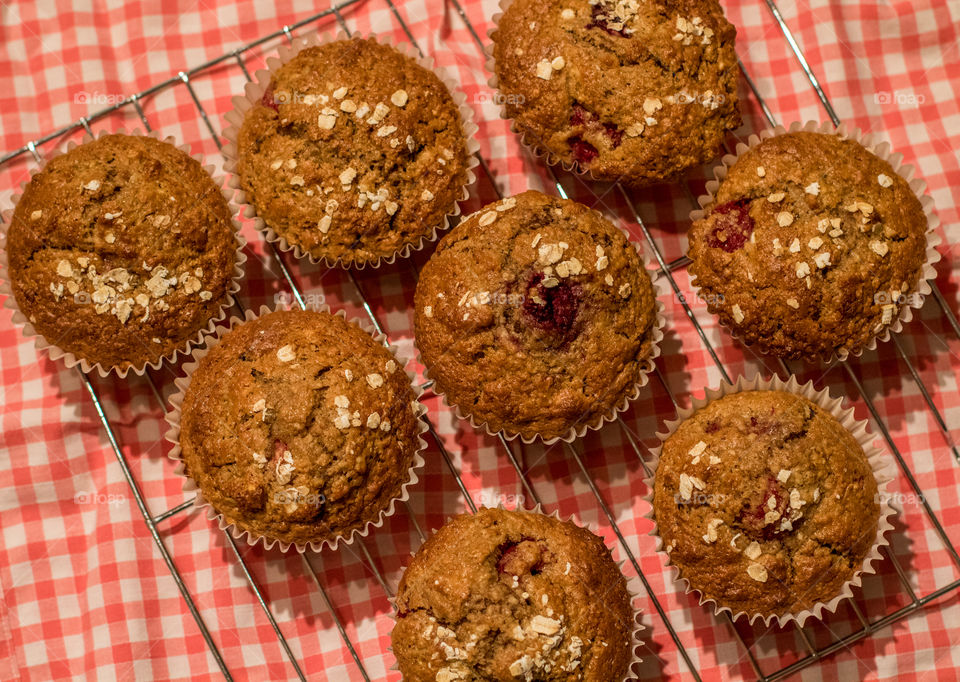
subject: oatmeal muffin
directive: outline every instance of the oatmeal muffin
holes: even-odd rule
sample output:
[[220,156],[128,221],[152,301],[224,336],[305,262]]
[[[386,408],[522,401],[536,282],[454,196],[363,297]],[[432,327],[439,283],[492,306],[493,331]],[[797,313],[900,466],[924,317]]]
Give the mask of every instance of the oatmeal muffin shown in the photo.
[[695,222],[689,234],[690,272],[713,313],[739,337],[765,352],[784,358],[809,358],[859,350],[894,320],[916,290],[925,262],[927,221],[922,206],[906,181],[888,164],[855,141],[830,134],[799,131],[771,137],[740,156],[721,183],[703,218]]
[[726,132],[741,125],[737,91],[739,68],[734,45],[736,32],[716,0],[647,0],[512,0],[492,34],[494,69],[502,105],[526,143],[567,165],[574,165],[600,179],[623,180],[638,186],[671,179],[714,158]]
[[415,338],[428,373],[448,402],[491,430],[518,433],[527,440],[538,436],[547,441],[599,423],[638,391],[638,385],[651,368],[657,334],[657,306],[652,283],[633,244],[599,213],[577,203],[531,191],[490,205],[466,219],[444,238],[421,272],[415,296]]
[[624,578],[601,539],[584,528],[533,512],[481,509],[475,515],[463,514],[446,524],[420,548],[402,577],[396,598],[397,620],[392,635],[392,648],[404,679],[410,682],[514,680],[616,682],[626,677],[632,658],[633,609]]
[[227,522],[255,537],[261,536],[300,546],[351,536],[351,532],[379,519],[409,482],[419,447],[418,405],[408,377],[391,353],[364,331],[335,314],[311,311],[278,311],[235,326],[200,361],[187,387],[181,410],[180,447],[186,475],[195,481],[205,499]]
[[186,347],[229,303],[238,245],[230,208],[220,189],[201,164],[171,144],[146,136],[111,134],[86,143],[50,160],[28,183],[13,214],[7,237],[9,276],[17,307],[48,342],[103,370],[141,368]]
[[685,579],[706,598],[737,613],[772,615],[796,614],[833,599],[859,571],[877,537],[880,509],[877,480],[858,441],[830,414],[803,397],[780,391],[745,391],[716,399],[686,419],[664,443],[655,475],[653,513],[664,548]]
[[373,263],[434,237],[434,230],[445,226],[445,216],[455,212],[469,179],[467,140],[460,110],[439,76],[393,48],[369,39],[355,38],[306,47],[273,73],[261,100],[247,111],[238,134],[236,169],[247,201],[255,207],[258,216],[280,237],[317,260],[340,261],[346,266]]

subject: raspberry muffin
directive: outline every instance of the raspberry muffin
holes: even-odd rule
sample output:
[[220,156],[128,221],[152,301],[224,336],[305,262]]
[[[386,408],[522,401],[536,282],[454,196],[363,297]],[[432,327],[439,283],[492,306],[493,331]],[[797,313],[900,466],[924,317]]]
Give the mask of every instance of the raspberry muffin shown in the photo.
[[741,155],[729,169],[700,218],[694,222],[689,237],[690,272],[713,313],[743,341],[778,357],[814,359],[858,351],[898,318],[900,308],[911,303],[921,281],[926,257],[928,224],[924,209],[908,183],[886,162],[855,141],[835,134],[795,131],[767,138]]
[[199,362],[188,381],[180,412],[179,453],[184,465],[183,473],[195,482],[205,500],[226,522],[252,537],[298,545],[332,543],[381,520],[416,477],[411,469],[422,465],[419,415],[421,411],[409,378],[390,351],[342,316],[308,310],[272,312],[233,327]]
[[659,1],[614,0],[512,0],[492,33],[495,81],[506,114],[530,146],[548,154],[551,163],[559,161],[601,179],[622,180],[637,186],[671,179],[714,158],[726,132],[741,125],[737,91],[739,68],[735,48],[735,31],[716,0]]
[[246,111],[236,135],[236,170],[245,198],[272,233],[312,259],[363,267],[435,238],[435,231],[446,227],[446,216],[457,212],[457,201],[466,197],[466,185],[473,181],[466,129],[454,97],[437,75],[396,49],[369,39],[354,38],[305,47],[271,73],[261,98]]
[[838,596],[846,584],[859,574],[872,547],[877,543],[881,506],[877,479],[859,442],[832,414],[805,398],[788,392],[763,390],[733,393],[712,401],[682,422],[663,444],[654,477],[653,514],[665,552],[691,587],[735,614],[788,616],[809,610]]
[[51,159],[26,185],[8,227],[6,247],[10,282],[17,307],[46,342],[77,358],[85,367],[99,366],[101,372],[141,370],[199,341],[202,331],[232,303],[239,245],[231,209],[220,187],[198,162],[172,144],[148,136],[112,134],[87,142]]
[[415,338],[428,374],[448,402],[489,430],[521,435],[525,440],[570,437],[598,425],[636,396],[655,355],[660,333],[654,288],[636,250],[624,234],[595,211],[577,203],[532,191],[490,205],[467,218],[444,238],[420,274],[415,297]]
[[600,538],[574,524],[531,512],[481,508],[475,515],[465,514],[452,519],[422,546],[403,575],[396,598],[397,620],[392,635],[392,648],[404,679],[411,682],[505,680],[616,682],[627,677],[633,653],[634,614],[624,578]]

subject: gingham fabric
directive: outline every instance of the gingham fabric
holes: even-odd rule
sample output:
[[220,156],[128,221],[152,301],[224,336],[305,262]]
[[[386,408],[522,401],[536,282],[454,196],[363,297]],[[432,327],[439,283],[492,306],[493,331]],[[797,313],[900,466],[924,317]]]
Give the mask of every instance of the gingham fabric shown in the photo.
[[[36,351],[0,312],[0,370],[3,376],[0,481],[0,679],[216,679],[222,675],[149,534],[80,376]],[[4,2],[0,48],[0,149],[12,151],[78,118],[329,6],[287,2],[93,2],[69,3]],[[937,283],[956,314],[960,124],[959,5],[936,0],[782,1],[779,8],[842,120],[878,134],[916,166],[935,197],[946,245]],[[908,357],[954,436],[960,439],[960,341],[932,299],[902,335],[903,357],[891,342],[850,362],[849,370],[791,363],[799,376],[847,397],[861,419],[871,417],[852,377],[857,377],[952,541],[960,541],[959,468],[903,359]],[[240,550],[298,664],[310,680],[362,680],[362,673],[335,626],[334,609],[370,680],[398,680],[389,646],[391,605],[358,546],[311,557],[329,604],[297,555],[242,546]],[[646,628],[642,679],[693,679],[650,596],[656,595],[693,665],[705,680],[757,677],[735,631],[675,586],[648,534],[643,467],[619,426],[612,424],[578,444],[587,471],[610,509],[651,587],[638,598]],[[159,531],[234,679],[292,679],[297,675],[221,531],[200,513],[186,511],[158,524]],[[398,0],[398,11],[422,49],[459,78],[479,121],[482,152],[504,193],[535,187],[555,192],[543,167],[521,149],[490,95],[482,53],[450,0]],[[957,679],[960,675],[960,605],[952,592],[912,616],[807,668],[794,679]],[[152,515],[174,507],[186,499],[166,453],[164,411],[145,378],[92,380]],[[727,14],[738,29],[738,54],[778,123],[827,118],[764,0],[726,1]],[[658,426],[675,414],[670,392],[682,406],[721,378],[675,295],[662,294],[668,326],[659,365],[667,387],[654,377],[623,420],[647,452]],[[475,503],[532,503],[496,440],[476,433],[432,397],[429,412]],[[578,517],[627,558],[576,461],[563,447],[522,447],[527,476],[547,509]],[[892,488],[902,495],[892,545],[913,590],[920,597],[960,577],[901,470]],[[358,274],[359,283],[392,340],[412,356],[412,302],[416,271],[427,255]],[[667,261],[683,253],[692,195],[701,193],[708,167],[684,183],[633,193],[632,198]],[[218,150],[185,85],[164,88],[141,102],[149,123],[222,166]],[[411,512],[422,529],[436,528],[466,505],[435,444],[431,444],[422,481],[412,494]],[[392,590],[419,539],[409,513],[402,509],[365,543],[370,556]],[[736,627],[767,674],[807,656],[807,645],[796,629],[741,625]],[[233,59],[190,79],[217,135],[245,76]],[[251,247],[241,302],[253,307],[290,294],[250,223],[243,226]],[[873,621],[911,601],[887,557],[854,597],[860,612]],[[344,274],[286,260],[303,290],[361,317],[358,293]],[[695,300],[692,308],[730,376],[777,369],[740,347]],[[642,242],[644,237],[617,191],[560,174],[569,194],[608,213]],[[349,29],[409,39],[385,0],[364,0],[342,10]],[[804,630],[811,646],[824,647],[860,628],[856,613],[847,605]],[[0,167],[0,199],[4,206],[36,162],[27,153]],[[497,7],[494,0],[460,0],[467,16],[483,41]],[[745,125],[728,139],[731,145],[768,125],[743,80]],[[142,125],[130,106],[90,124],[95,131]],[[495,198],[490,180],[481,172],[467,211]],[[251,74],[277,47],[276,39],[244,56]],[[170,396],[177,368],[152,373],[165,398]],[[337,29],[333,16],[296,31]],[[677,271],[677,287],[689,296],[688,278]],[[42,156],[64,140],[56,139],[38,148]]]

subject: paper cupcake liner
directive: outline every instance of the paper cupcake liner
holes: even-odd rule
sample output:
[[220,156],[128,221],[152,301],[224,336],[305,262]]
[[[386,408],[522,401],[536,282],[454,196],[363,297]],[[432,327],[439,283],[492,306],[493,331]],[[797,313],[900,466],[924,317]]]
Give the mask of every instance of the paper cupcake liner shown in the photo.
[[[237,191],[237,200],[244,208],[245,217],[253,219],[254,225],[268,243],[274,244],[282,253],[292,252],[297,259],[307,258],[311,264],[321,264],[325,267],[354,268],[361,270],[368,266],[378,268],[382,263],[393,264],[397,257],[406,258],[413,252],[422,250],[428,243],[436,242],[439,234],[449,229],[451,220],[461,215],[461,203],[469,198],[470,187],[477,181],[474,170],[479,164],[480,145],[476,138],[479,127],[474,121],[473,109],[466,103],[466,94],[458,89],[458,82],[441,67],[435,67],[433,58],[420,55],[414,46],[407,43],[394,44],[391,39],[371,33],[366,35],[356,34],[349,36],[341,30],[334,35],[313,33],[293,41],[291,45],[280,45],[277,56],[266,59],[266,68],[257,70],[252,81],[246,83],[244,95],[232,97],[234,109],[225,114],[228,125],[222,132],[227,141],[222,150],[225,161],[225,169],[230,173],[229,186]],[[432,230],[417,241],[406,244],[389,256],[380,256],[375,260],[345,263],[341,257],[331,261],[325,255],[318,258],[281,236],[258,215],[255,207],[247,198],[242,188],[237,170],[239,134],[247,111],[261,100],[274,72],[306,48],[336,41],[373,39],[379,44],[390,47],[436,75],[446,87],[459,111],[466,144],[466,178],[453,207]]]
[[[626,588],[633,613],[631,621],[631,633],[629,638],[631,645],[631,659],[626,669],[622,682],[639,679],[639,667],[642,662],[640,653],[643,646],[643,633],[646,629],[641,623],[642,610],[637,604],[641,596],[639,577],[629,578],[623,573],[624,559],[615,563],[626,581]],[[568,522],[594,533],[588,525],[579,522],[574,514],[565,519],[561,518],[557,510],[549,514],[544,512],[540,503],[528,509],[519,504],[511,507],[500,504],[495,508],[506,511],[517,511],[538,514],[549,517],[561,522]],[[390,597],[389,601],[393,609],[391,616],[395,627],[396,623],[396,597]],[[399,672],[398,663],[395,656],[390,670]],[[430,531],[431,536],[435,535],[440,529],[435,528]],[[448,515],[445,525],[454,518]],[[392,646],[388,646],[387,650],[393,655]],[[607,548],[612,557],[613,549]],[[411,552],[411,559],[417,552]]]
[[358,537],[367,537],[372,529],[382,527],[386,518],[395,514],[397,504],[409,500],[409,488],[419,481],[418,470],[423,468],[425,461],[422,455],[428,445],[422,436],[429,428],[424,416],[428,410],[420,399],[422,391],[415,382],[415,373],[406,369],[407,362],[387,340],[385,334],[378,334],[355,318],[348,321],[344,310],[333,313],[327,304],[308,309],[337,315],[367,333],[378,343],[385,346],[410,380],[418,408],[416,417],[418,422],[417,441],[418,445],[408,472],[408,481],[401,485],[400,494],[390,500],[388,505],[380,511],[376,519],[368,521],[345,534],[306,543],[288,543],[281,540],[240,528],[234,523],[228,521],[203,495],[202,491],[187,471],[180,444],[181,412],[183,402],[193,374],[202,359],[230,331],[239,325],[248,323],[275,310],[262,305],[258,313],[247,309],[243,319],[233,315],[227,327],[219,327],[214,335],[208,337],[204,345],[193,350],[190,361],[183,365],[186,376],[173,381],[179,391],[169,398],[170,408],[164,417],[170,426],[164,437],[174,445],[167,456],[177,464],[174,473],[184,478],[183,492],[195,495],[193,509],[206,509],[207,518],[218,523],[220,529],[239,541],[244,541],[251,547],[260,543],[269,551],[276,543],[284,553],[293,546],[302,555],[308,548],[317,553],[328,547],[335,552],[340,544],[351,545]]
[[[823,620],[824,612],[834,613],[842,601],[852,598],[853,588],[861,586],[863,576],[876,573],[874,563],[882,560],[880,547],[890,547],[886,536],[893,528],[890,518],[896,514],[887,489],[895,474],[895,466],[890,457],[874,445],[874,435],[868,431],[868,421],[855,419],[854,408],[842,409],[842,398],[831,398],[828,389],[816,390],[812,381],[801,385],[793,374],[786,382],[776,375],[768,379],[757,376],[749,379],[740,375],[735,384],[723,383],[716,389],[707,389],[704,398],[693,398],[691,407],[678,410],[677,419],[665,421],[666,432],[656,434],[661,443],[650,451],[649,469],[653,473],[644,479],[649,491],[644,497],[650,507],[644,517],[652,521],[653,527],[649,534],[655,538],[656,550],[666,558],[666,566],[674,571],[674,582],[683,585],[685,594],[696,593],[701,605],[712,604],[715,616],[727,612],[735,622],[743,616],[751,625],[759,618],[767,628],[774,619],[782,627],[793,621],[801,628],[807,619]],[[880,508],[875,541],[863,560],[861,567],[833,598],[796,613],[751,613],[733,610],[706,596],[683,577],[680,567],[672,563],[669,553],[664,550],[653,506],[655,476],[663,444],[683,422],[710,403],[725,396],[746,391],[782,391],[802,397],[812,402],[835,418],[856,440],[864,452],[877,483]]]
[[[926,182],[914,176],[915,170],[914,166],[902,164],[903,154],[891,153],[889,143],[879,141],[879,135],[861,133],[859,128],[848,128],[844,123],[837,127],[829,122],[809,121],[803,124],[794,121],[788,128],[780,126],[751,135],[746,144],[738,142],[734,154],[725,154],[713,172],[715,179],[708,181],[705,187],[707,194],[697,197],[700,208],[689,213],[691,222],[701,219],[707,213],[704,209],[712,203],[720,183],[727,175],[729,169],[743,154],[769,138],[798,131],[831,134],[855,141],[879,158],[888,162],[896,173],[906,180],[920,202],[927,220],[926,243],[926,255],[915,290],[904,294],[906,304],[899,306],[898,316],[871,337],[869,341],[855,349],[842,348],[804,358],[808,360],[819,359],[828,364],[835,360],[844,361],[851,355],[858,358],[864,351],[876,349],[878,341],[887,342],[893,334],[899,334],[912,319],[914,309],[920,309],[932,290],[932,284],[937,276],[934,265],[941,260],[941,255],[936,248],[942,241],[936,231],[940,224],[939,218],[934,212],[934,201],[926,192]],[[722,327],[742,344],[765,355],[776,356],[768,350],[746,342],[742,335],[720,321]],[[691,275],[690,285],[695,294],[699,295],[700,290],[696,283],[696,278]],[[708,310],[716,316],[716,308],[708,303]]]
[[[565,435],[544,439],[538,434],[528,437],[507,429],[494,430],[486,421],[479,420],[460,406],[450,401],[447,395],[442,391],[424,363],[419,348],[416,349],[418,363],[424,367],[423,372],[424,380],[432,382],[430,390],[441,399],[444,405],[455,412],[458,419],[468,421],[474,429],[485,431],[490,437],[502,437],[509,441],[513,441],[519,437],[523,443],[530,444],[539,441],[544,445],[551,445],[561,441],[570,443],[582,437],[588,432],[602,429],[606,424],[617,420],[620,414],[629,409],[631,403],[639,397],[641,391],[649,381],[649,376],[655,369],[655,361],[661,354],[660,344],[663,340],[666,321],[664,313],[665,307],[660,298],[669,294],[664,283],[655,276],[656,265],[643,251],[638,243],[634,242],[627,231],[618,224],[608,220],[600,211],[593,212],[615,226],[635,249],[640,257],[644,270],[651,279],[655,300],[655,317],[654,324],[650,332],[652,336],[650,354],[645,358],[639,379],[607,413],[598,416],[591,422],[580,423],[571,427]],[[486,208],[482,208],[474,214],[484,212]]]
[[[202,155],[190,153],[189,145],[178,145],[174,137],[164,136],[157,131],[146,133],[136,129],[128,133],[123,127],[113,131],[100,131],[94,137],[87,133],[79,144],[73,141],[68,142],[65,147],[56,149],[36,168],[30,171],[30,180],[46,166],[49,161],[79,146],[110,134],[144,135],[172,145],[198,162],[220,189],[229,209],[236,242],[234,271],[219,309],[195,335],[187,340],[182,348],[177,348],[152,362],[146,362],[138,367],[105,367],[100,363],[93,363],[51,342],[38,332],[16,303],[8,273],[0,283],[0,294],[5,295],[4,307],[13,311],[12,323],[22,326],[24,338],[33,338],[37,352],[47,352],[52,361],[62,360],[67,368],[78,366],[85,373],[91,373],[95,368],[102,378],[114,372],[122,379],[131,371],[141,377],[148,368],[159,369],[164,362],[175,364],[179,354],[188,355],[192,348],[203,343],[205,337],[213,333],[217,324],[226,317],[227,311],[234,303],[234,295],[239,291],[247,257],[243,252],[246,242],[241,233],[238,220],[239,210],[233,199],[233,191],[226,188],[223,175],[214,175],[215,169],[214,165],[205,165]],[[20,192],[12,196],[13,207],[3,211],[3,223],[0,228],[0,276],[10,272],[6,248],[7,231],[12,223],[13,214],[28,181],[21,184]]]

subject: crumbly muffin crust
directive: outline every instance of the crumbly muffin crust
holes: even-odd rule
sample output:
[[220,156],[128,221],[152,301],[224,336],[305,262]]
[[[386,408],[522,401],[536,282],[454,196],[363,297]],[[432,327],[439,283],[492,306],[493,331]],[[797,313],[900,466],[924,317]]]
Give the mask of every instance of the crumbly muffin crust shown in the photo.
[[513,0],[492,35],[496,77],[507,114],[530,143],[602,179],[622,179],[637,186],[670,179],[715,157],[726,131],[740,126],[737,89],[739,69],[734,46],[736,32],[715,0]]
[[652,351],[656,317],[655,293],[635,248],[623,234],[598,213],[576,203],[531,191],[490,205],[466,219],[442,240],[421,273],[415,296],[415,341],[431,378],[450,403],[494,431],[504,430],[530,438],[563,436],[580,424],[594,424],[630,394],[646,371]]
[[193,374],[182,405],[180,442],[187,475],[197,483],[204,497],[226,520],[249,533],[296,544],[335,539],[376,520],[400,494],[419,446],[415,396],[407,375],[386,349],[358,327],[337,315],[312,311],[278,311],[236,326],[203,358]]
[[475,515],[465,514],[452,519],[422,546],[403,575],[397,593],[397,621],[392,634],[392,648],[405,681],[413,682],[508,681],[617,682],[627,675],[632,653],[633,612],[624,578],[600,538],[585,529],[537,513],[481,508]]
[[248,110],[239,133],[237,169],[242,189],[260,217],[281,237],[315,257],[348,265],[375,262],[432,235],[461,198],[468,178],[466,138],[459,110],[446,86],[435,74],[393,48],[369,39],[355,38],[308,47],[275,71],[261,101]]
[[234,272],[237,244],[230,208],[219,187],[197,161],[170,144],[151,137],[114,134],[84,144],[54,158],[28,183],[14,212],[7,236],[10,282],[18,307],[47,341],[103,369],[141,367],[181,348],[205,326],[225,302]]
[[927,221],[921,205],[908,183],[885,162],[856,142],[831,134],[795,132],[769,138],[741,156],[729,170],[704,218],[695,222],[690,232],[690,270],[712,313],[746,342],[781,358],[814,358],[844,349],[851,352],[864,346],[894,320],[917,287],[925,257]]
[[858,570],[876,539],[879,515],[878,488],[872,469],[856,439],[831,415],[803,397],[780,391],[747,391],[716,399],[683,422],[664,444],[655,476],[653,508],[658,532],[671,559],[692,587],[736,613],[772,615],[794,614],[834,598]]

